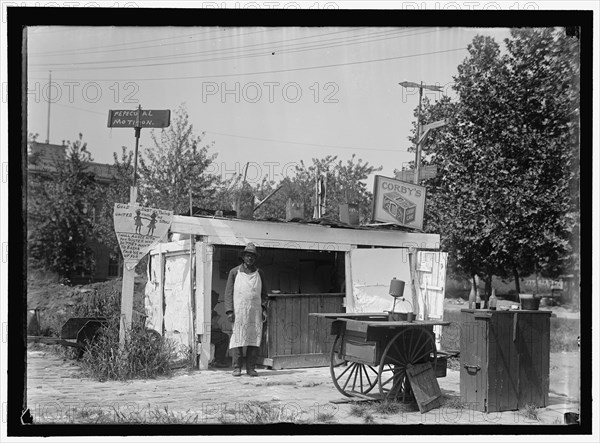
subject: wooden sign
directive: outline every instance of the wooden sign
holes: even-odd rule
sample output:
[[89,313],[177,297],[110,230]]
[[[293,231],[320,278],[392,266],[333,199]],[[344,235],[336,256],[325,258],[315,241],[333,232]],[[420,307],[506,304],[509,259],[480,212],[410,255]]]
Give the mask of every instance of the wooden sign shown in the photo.
[[128,127],[151,128],[159,128],[168,127],[170,124],[170,110],[109,110],[108,123],[108,127]]
[[376,175],[374,185],[374,200],[373,221],[390,222],[399,225],[419,229],[423,229],[423,216],[424,212],[426,188],[421,186],[405,182],[382,176]]
[[173,211],[169,211],[152,208],[146,208],[135,205],[129,204],[116,203],[114,209],[114,225],[119,245],[124,259],[124,263],[127,269],[132,270],[139,261],[156,245],[165,237],[171,224],[173,216]]
[[[421,167],[419,174],[419,181],[427,179],[434,178],[437,174],[437,165],[429,165]],[[414,183],[414,170],[410,170],[398,171],[396,174],[396,179],[405,182]]]
[[422,127],[422,131],[425,131],[437,128],[446,125],[447,121],[446,119],[443,119],[432,123],[423,125]]
[[398,84],[406,88],[411,87],[415,88],[419,88],[437,91],[441,92],[443,91],[441,87],[442,86],[435,85],[431,85],[421,84],[413,82],[403,81]]

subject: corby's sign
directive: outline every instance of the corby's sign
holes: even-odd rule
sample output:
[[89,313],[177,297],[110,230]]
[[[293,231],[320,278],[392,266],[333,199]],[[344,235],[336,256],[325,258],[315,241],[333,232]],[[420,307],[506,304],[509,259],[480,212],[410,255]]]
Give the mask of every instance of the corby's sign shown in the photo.
[[374,185],[374,198],[373,221],[393,223],[403,226],[419,229],[423,229],[423,218],[425,202],[425,195],[426,191],[425,187],[382,176],[376,175]]

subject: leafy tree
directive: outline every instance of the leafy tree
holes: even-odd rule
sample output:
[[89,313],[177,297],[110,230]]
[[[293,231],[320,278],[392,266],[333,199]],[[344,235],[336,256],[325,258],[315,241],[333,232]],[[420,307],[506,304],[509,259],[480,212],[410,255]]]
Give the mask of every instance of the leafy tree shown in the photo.
[[218,182],[218,177],[209,173],[211,164],[217,155],[208,153],[211,145],[202,145],[205,134],[195,135],[186,110],[182,104],[175,112],[174,118],[170,126],[156,134],[153,130],[152,135],[154,146],[145,150],[145,157],[140,155],[140,171],[139,194],[144,205],[163,209],[172,210],[177,214],[189,211],[189,193],[191,189],[194,206],[209,207]]
[[[31,260],[65,278],[69,277],[73,271],[93,271],[94,261],[90,241],[94,236],[94,229],[91,215],[98,196],[98,189],[93,173],[88,171],[88,166],[92,159],[80,133],[79,138],[73,143],[69,142],[66,151],[66,158],[56,158],[48,168],[40,166],[41,172],[29,174],[27,199],[28,217],[28,255]],[[34,165],[40,160],[34,156],[29,159]]]
[[114,164],[112,166],[112,172],[114,180],[107,186],[103,188],[100,209],[95,226],[99,241],[107,247],[108,247],[113,258],[119,257],[120,251],[114,227],[114,219],[113,215],[115,203],[128,203],[130,196],[130,187],[133,186],[133,151],[127,152],[127,147],[122,147],[121,157],[120,160],[116,153],[113,153]]
[[577,196],[578,172],[575,164],[578,147],[576,137],[577,130],[578,78],[577,42],[568,39],[560,29],[525,29],[511,31],[511,39],[505,39],[507,53],[502,55],[498,44],[488,37],[477,36],[469,47],[469,57],[459,66],[454,88],[459,96],[455,103],[446,98],[434,104],[425,102],[422,114],[425,123],[446,117],[449,122],[442,130],[435,131],[425,142],[425,164],[438,164],[439,176],[427,181],[426,229],[441,233],[443,248],[450,252],[453,270],[460,275],[483,275],[489,295],[492,275],[506,277],[512,274],[518,284],[518,276],[536,271],[550,277],[558,276],[572,258],[572,248],[569,241],[578,216]]
[[362,222],[370,221],[373,194],[367,190],[365,180],[373,173],[381,170],[382,168],[372,166],[353,155],[350,159],[344,162],[336,156],[329,155],[321,159],[312,159],[313,165],[307,166],[302,160],[295,168],[295,174],[285,178],[278,184],[265,180],[260,184],[256,186],[256,195],[259,200],[264,199],[279,186],[283,186],[281,190],[271,198],[257,211],[257,215],[263,217],[284,218],[287,199],[304,203],[304,218],[309,219],[313,217],[313,212],[316,178],[319,173],[326,176],[326,203],[323,217],[339,221],[339,205],[343,203],[354,203],[359,205],[359,217]]

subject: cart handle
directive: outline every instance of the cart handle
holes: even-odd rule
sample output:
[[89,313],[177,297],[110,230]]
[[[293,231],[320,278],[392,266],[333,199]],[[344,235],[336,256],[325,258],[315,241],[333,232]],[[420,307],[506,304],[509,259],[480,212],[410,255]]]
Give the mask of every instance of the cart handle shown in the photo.
[[477,371],[481,369],[482,368],[478,365],[470,365],[466,363],[465,362],[464,367],[468,370],[473,370]]

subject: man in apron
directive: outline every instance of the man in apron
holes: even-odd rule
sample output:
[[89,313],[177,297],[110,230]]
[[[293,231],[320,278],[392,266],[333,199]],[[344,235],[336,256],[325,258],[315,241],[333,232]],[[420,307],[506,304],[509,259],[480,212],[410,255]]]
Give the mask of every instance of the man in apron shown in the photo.
[[242,358],[243,348],[246,347],[246,371],[249,376],[257,376],[258,374],[255,369],[256,360],[262,337],[262,327],[266,317],[267,291],[263,272],[257,268],[255,264],[258,257],[256,246],[252,243],[248,243],[241,255],[243,263],[232,269],[229,273],[224,296],[226,314],[233,326],[229,347],[231,351],[234,369],[233,376],[240,376],[242,368]]

